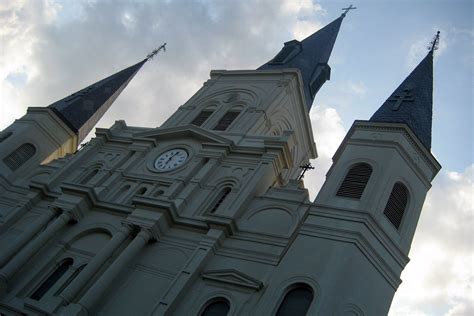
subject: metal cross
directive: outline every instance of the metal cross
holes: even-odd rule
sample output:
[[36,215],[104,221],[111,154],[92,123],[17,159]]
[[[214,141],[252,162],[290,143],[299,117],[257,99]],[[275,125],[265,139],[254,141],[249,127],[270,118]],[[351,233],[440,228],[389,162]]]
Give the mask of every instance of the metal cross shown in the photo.
[[414,100],[412,96],[410,95],[411,89],[404,89],[402,93],[400,95],[396,95],[392,97],[394,98],[387,100],[395,103],[393,106],[392,111],[398,111],[403,102],[413,102]]
[[152,51],[152,52],[147,55],[146,58],[148,60],[153,59],[153,57],[155,57],[162,49],[165,53],[166,49],[166,44],[168,43],[164,43],[164,44],[160,46],[160,47],[153,50]]
[[358,9],[355,7],[351,4],[350,6],[346,8],[342,8],[341,10],[345,11],[342,13],[342,17],[345,17],[347,13],[351,10]]
[[316,168],[312,166],[311,163],[306,163],[308,164],[305,164],[299,167],[303,170],[303,171],[301,175],[298,178],[298,180],[300,180],[305,177],[304,176],[306,172],[306,171],[315,169]]
[[439,45],[439,41],[440,31],[437,31],[437,33],[433,39],[427,47],[429,51],[433,51],[437,50]]

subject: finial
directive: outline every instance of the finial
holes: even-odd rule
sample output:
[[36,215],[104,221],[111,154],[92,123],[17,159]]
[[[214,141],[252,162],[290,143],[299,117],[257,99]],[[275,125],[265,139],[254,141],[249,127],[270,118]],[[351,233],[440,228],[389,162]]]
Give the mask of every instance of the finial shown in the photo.
[[166,44],[168,43],[164,43],[164,44],[157,48],[152,50],[153,51],[146,56],[147,61],[153,59],[155,55],[156,56],[159,52],[159,51],[163,50],[165,53],[166,49]]
[[429,44],[427,47],[427,49],[431,52],[433,52],[438,49],[439,43],[439,39],[440,31],[437,31],[437,32],[433,39]]
[[349,11],[351,10],[358,9],[351,4],[350,6],[346,8],[344,8],[340,9],[344,11],[344,12],[340,15],[344,18]]

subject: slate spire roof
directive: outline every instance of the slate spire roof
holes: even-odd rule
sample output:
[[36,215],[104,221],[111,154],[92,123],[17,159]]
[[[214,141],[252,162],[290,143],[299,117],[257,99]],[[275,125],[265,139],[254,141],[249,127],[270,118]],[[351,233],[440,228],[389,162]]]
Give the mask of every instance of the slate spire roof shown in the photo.
[[71,128],[78,135],[78,143],[82,142],[89,132],[93,129],[95,125],[143,65],[149,59],[147,58],[136,64],[122,70],[114,74],[64,98],[48,106],[52,110],[57,114],[59,118]]
[[341,23],[345,15],[343,14],[338,18],[302,41],[293,40],[285,43],[283,49],[270,61],[258,68],[259,70],[268,69],[295,68],[300,70],[303,80],[307,109],[310,110],[314,99],[314,97],[325,81],[330,79],[330,69],[328,62],[340,28]]
[[427,55],[373,115],[369,121],[377,122],[406,123],[427,149],[431,149],[432,110],[433,96],[433,48]]

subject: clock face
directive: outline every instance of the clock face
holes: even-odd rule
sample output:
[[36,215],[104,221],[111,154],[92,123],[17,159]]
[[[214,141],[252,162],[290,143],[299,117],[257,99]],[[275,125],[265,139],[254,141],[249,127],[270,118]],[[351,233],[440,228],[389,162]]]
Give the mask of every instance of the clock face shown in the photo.
[[155,168],[160,171],[169,171],[174,169],[184,164],[188,157],[188,153],[183,149],[173,149],[163,153],[158,157],[156,159],[154,165]]

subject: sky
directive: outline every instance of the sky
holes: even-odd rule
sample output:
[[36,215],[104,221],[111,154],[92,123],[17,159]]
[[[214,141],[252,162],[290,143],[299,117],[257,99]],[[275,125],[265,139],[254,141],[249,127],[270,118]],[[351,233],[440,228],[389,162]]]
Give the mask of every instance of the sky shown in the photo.
[[[168,50],[144,66],[99,123],[97,127],[110,127],[115,120],[123,119],[131,126],[157,127],[200,88],[212,69],[255,69],[272,58],[281,48],[283,42],[295,39],[301,40],[339,16],[342,8],[351,3],[343,1],[279,0],[111,1],[1,0],[0,5],[0,130],[25,114],[27,106],[46,106],[90,84],[141,60],[154,48],[166,42]],[[437,30],[441,31],[440,45],[435,54],[434,75],[434,106],[432,152],[443,168],[434,181],[425,203],[410,253],[411,260],[401,276],[403,281],[393,300],[390,315],[437,316],[474,315],[473,186],[474,165],[473,156],[473,118],[474,14],[473,1],[446,0],[398,1],[353,1],[358,10],[352,10],[344,20],[330,60],[331,78],[321,89],[315,99],[310,115],[319,157],[311,163],[317,168],[305,176],[305,183],[313,200],[323,183],[333,155],[354,120],[368,119],[425,55],[427,46]]]

